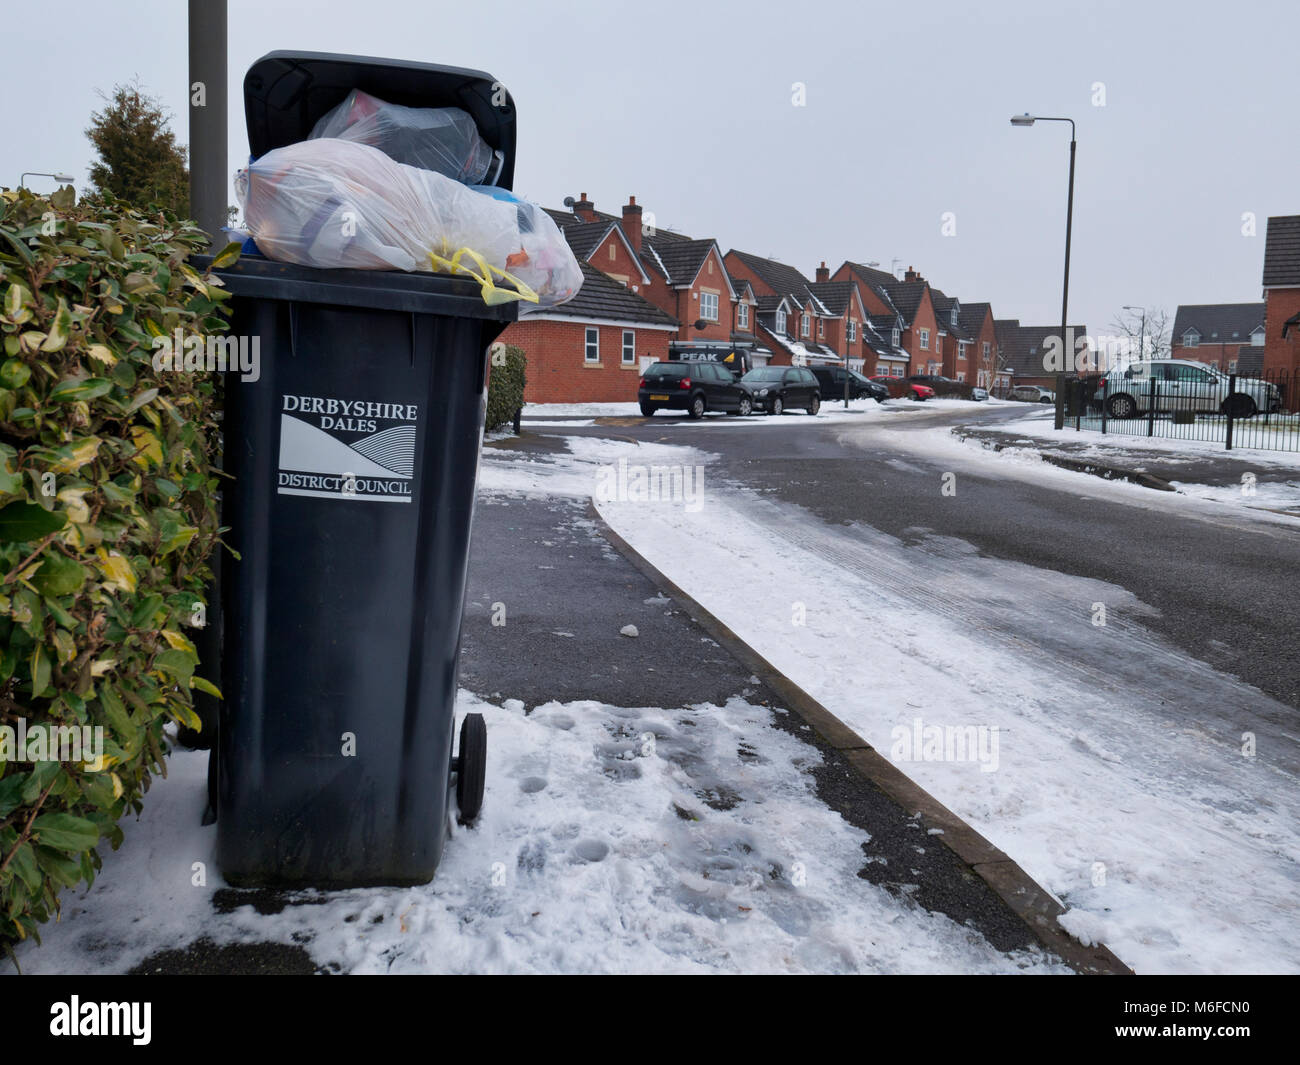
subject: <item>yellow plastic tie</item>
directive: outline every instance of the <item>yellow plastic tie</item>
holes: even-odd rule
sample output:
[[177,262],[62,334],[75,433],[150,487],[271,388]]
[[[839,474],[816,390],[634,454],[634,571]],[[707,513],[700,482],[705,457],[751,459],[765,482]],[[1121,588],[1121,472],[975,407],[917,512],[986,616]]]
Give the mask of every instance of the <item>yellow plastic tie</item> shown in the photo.
[[[481,287],[481,294],[485,303],[491,306],[517,300],[539,303],[539,296],[533,289],[517,277],[487,262],[481,254],[467,247],[461,247],[448,259],[432,251],[429,253],[434,269],[452,274],[465,274],[477,280]],[[515,286],[514,290],[497,286],[492,279],[494,274]],[[480,268],[478,272],[460,262],[466,256]]]

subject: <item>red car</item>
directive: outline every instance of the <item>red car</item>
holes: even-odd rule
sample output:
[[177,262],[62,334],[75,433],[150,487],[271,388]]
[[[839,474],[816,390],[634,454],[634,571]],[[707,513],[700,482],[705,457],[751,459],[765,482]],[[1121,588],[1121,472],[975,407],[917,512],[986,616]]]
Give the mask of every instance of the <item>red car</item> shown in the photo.
[[910,398],[916,401],[923,401],[936,395],[934,389],[927,385],[909,381],[904,378],[880,375],[870,379],[888,387],[890,398]]

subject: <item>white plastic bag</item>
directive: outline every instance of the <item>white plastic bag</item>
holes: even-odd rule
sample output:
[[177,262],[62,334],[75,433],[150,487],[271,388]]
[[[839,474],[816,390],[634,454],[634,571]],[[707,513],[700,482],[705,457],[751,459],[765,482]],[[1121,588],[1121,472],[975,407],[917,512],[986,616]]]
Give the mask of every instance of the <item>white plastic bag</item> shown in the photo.
[[473,117],[459,107],[413,108],[388,103],[359,90],[353,90],[344,101],[321,118],[314,127],[308,139],[339,138],[376,147],[398,162],[438,172],[468,185],[480,184],[499,173],[501,158],[481,139]]
[[581,287],[581,270],[558,227],[543,210],[500,189],[476,190],[436,172],[398,163],[374,147],[335,138],[319,138],[272,150],[235,175],[245,223],[258,247],[268,258],[314,267],[435,271],[472,276],[480,282],[485,300],[491,304],[519,298],[544,307],[566,302]]

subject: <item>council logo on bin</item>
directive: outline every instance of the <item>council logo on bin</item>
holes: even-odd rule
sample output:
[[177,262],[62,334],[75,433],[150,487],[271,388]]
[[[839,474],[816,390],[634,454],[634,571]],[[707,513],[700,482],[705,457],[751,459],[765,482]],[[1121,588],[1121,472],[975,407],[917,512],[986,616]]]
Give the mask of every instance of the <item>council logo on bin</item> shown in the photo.
[[415,472],[415,454],[419,407],[414,404],[289,394],[282,396],[278,483],[278,494],[370,502],[410,503]]

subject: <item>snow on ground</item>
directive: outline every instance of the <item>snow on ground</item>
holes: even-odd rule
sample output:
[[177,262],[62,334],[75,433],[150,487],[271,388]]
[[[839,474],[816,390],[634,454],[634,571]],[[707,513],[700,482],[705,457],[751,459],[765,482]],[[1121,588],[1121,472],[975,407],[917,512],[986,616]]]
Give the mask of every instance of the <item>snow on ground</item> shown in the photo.
[[1093,446],[1072,454],[1104,461],[1107,454],[1113,458],[1116,451],[1131,452],[1149,452],[1163,460],[1197,462],[1216,457],[1229,457],[1262,465],[1300,469],[1300,450],[1282,451],[1243,447],[1240,438],[1232,452],[1225,451],[1223,441],[1198,440],[1145,435],[1145,422],[1140,432],[1133,433],[1110,431],[1104,434],[1097,430],[1083,429],[1076,431],[1068,418],[1065,430],[1054,430],[1051,409],[1040,415],[1018,420],[976,426],[981,429],[1027,437],[1051,443],[1072,445],[1087,443]]
[[538,418],[571,417],[611,417],[636,416],[640,414],[638,402],[626,402],[578,403],[526,403],[523,409],[523,420],[528,421]]
[[[63,921],[43,929],[44,946],[27,945],[18,954],[27,973],[121,973],[153,954],[206,936],[219,943],[299,942],[318,964],[351,973],[1065,972],[1036,953],[1001,955],[977,934],[858,879],[866,836],[816,799],[806,769],[820,758],[815,749],[770,725],[773,711],[735,697],[725,706],[704,705],[681,709],[619,708],[595,702],[548,703],[526,715],[519,701],[487,702],[462,691],[456,711],[484,713],[490,736],[485,808],[474,829],[456,828],[434,881],[422,887],[307,893],[277,914],[260,914],[247,904],[222,915],[214,911],[212,893],[222,886],[215,864],[216,827],[199,827],[205,789],[206,753],[178,752],[169,757],[170,775],[150,790],[141,819],[127,823],[124,847],[104,855],[104,869],[89,893],[65,893]],[[195,861],[207,865],[207,885],[193,886]]]
[[[997,769],[989,772],[971,760],[901,761],[905,772],[1002,848],[1073,911],[1066,928],[1086,939],[1100,937],[1139,972],[1300,971],[1300,927],[1295,902],[1300,881],[1300,758],[1290,737],[1268,722],[1291,720],[1293,712],[1232,677],[1218,673],[1153,637],[1140,622],[1152,609],[1119,587],[986,557],[973,567],[974,548],[958,539],[924,534],[910,546],[868,527],[831,528],[795,508],[710,483],[700,507],[617,499],[598,502],[601,515],[632,545],[792,679],[882,751],[889,751],[917,725],[998,729]],[[549,483],[592,488],[598,467],[616,463],[708,465],[709,455],[683,448],[572,437],[574,460],[556,462]],[[889,435],[900,443],[1010,468],[1027,465],[967,448],[943,429]],[[484,461],[486,486],[537,483],[538,471],[503,454]],[[1138,504],[1149,489],[1088,479],[1087,492]],[[1032,477],[1078,491],[1083,476],[1037,464]],[[1259,755],[1246,759],[1237,749],[1243,729],[1259,732]],[[1101,601],[1111,613],[1106,628],[1091,626],[1091,606]],[[1073,651],[1086,640],[1091,667]],[[1166,708],[1171,702],[1185,709],[1175,721]],[[1198,726],[1182,724],[1189,704]],[[1195,508],[1204,501],[1163,496]]]
[[[910,433],[882,431],[873,439],[886,440],[892,445],[935,460],[942,459],[954,465],[974,465],[988,473],[1014,477],[1127,504],[1166,510],[1177,507],[1184,515],[1212,521],[1225,508],[1251,513],[1262,520],[1292,525],[1300,510],[1300,478],[1284,481],[1270,480],[1244,484],[1215,485],[1169,480],[1177,493],[1160,492],[1122,479],[1107,480],[1082,472],[1052,466],[1043,462],[1039,445],[1020,447],[1011,442],[998,451],[987,449],[979,437],[960,438],[949,430],[939,428]],[[1146,468],[1126,450],[1098,446],[1060,453],[1071,459],[1088,460],[1142,471]],[[1249,460],[1264,469],[1266,465],[1252,453]],[[1212,455],[1198,455],[1187,462],[1203,462]],[[1242,454],[1232,453],[1239,460]]]

